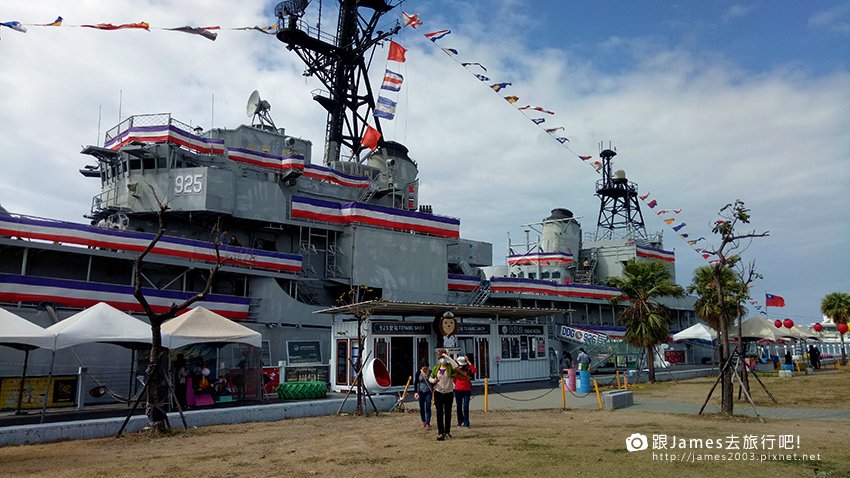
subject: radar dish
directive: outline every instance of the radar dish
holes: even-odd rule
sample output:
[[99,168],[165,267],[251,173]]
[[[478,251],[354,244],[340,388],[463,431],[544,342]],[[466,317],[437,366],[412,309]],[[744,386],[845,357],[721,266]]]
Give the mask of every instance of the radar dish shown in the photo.
[[299,18],[303,16],[309,3],[309,0],[287,0],[279,3],[275,6],[274,11],[275,16],[281,19],[285,17],[294,16]]
[[252,117],[257,114],[261,99],[258,91],[254,90],[251,94],[248,101],[246,109],[246,113],[248,117]]
[[626,175],[625,171],[620,169],[621,170],[618,170],[614,171],[613,176],[616,179],[626,179]]
[[[252,118],[252,122],[251,126],[256,126],[262,129],[275,130],[276,128],[269,114],[271,107],[268,101],[261,99],[258,91],[254,90],[249,98],[246,108],[246,112],[247,116]],[[258,125],[254,120],[259,120]]]

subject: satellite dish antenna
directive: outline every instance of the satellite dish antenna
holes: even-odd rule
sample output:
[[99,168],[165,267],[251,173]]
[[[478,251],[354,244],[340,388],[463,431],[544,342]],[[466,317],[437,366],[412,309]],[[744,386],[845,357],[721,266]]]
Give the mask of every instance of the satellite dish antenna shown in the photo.
[[262,100],[257,90],[254,90],[248,100],[246,107],[246,113],[248,117],[252,118],[251,126],[255,126],[262,129],[276,130],[274,123],[269,114],[271,107],[268,101]]

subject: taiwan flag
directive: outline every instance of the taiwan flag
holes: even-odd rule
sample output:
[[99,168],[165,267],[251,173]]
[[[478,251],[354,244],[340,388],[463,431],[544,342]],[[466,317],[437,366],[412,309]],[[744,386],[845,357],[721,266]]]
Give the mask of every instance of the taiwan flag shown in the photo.
[[785,307],[785,302],[783,297],[776,295],[770,294],[766,294],[766,306],[773,307]]

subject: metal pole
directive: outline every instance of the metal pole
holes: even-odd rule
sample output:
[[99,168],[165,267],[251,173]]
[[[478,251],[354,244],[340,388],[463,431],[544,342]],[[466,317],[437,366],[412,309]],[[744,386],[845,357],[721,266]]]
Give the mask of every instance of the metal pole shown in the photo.
[[22,400],[23,396],[23,392],[25,384],[26,372],[28,364],[28,358],[30,349],[27,347],[25,350],[25,359],[23,364],[22,375],[20,382],[16,413],[15,411],[16,416],[21,414]]
[[47,387],[45,393],[42,410],[41,412],[40,423],[44,423],[45,414],[47,405],[50,395],[50,388],[52,380],[54,364],[55,364],[55,350],[53,350],[52,353],[51,363],[48,378]]

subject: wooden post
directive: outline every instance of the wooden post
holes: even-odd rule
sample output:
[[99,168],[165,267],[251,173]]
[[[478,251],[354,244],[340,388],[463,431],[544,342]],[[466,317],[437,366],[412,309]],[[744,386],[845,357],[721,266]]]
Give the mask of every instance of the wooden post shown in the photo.
[[488,391],[489,393],[488,384],[488,377],[485,377],[484,382],[484,412],[487,413],[488,411]]
[[598,401],[599,410],[603,412],[603,405],[598,387],[597,381],[594,377],[593,381]]

